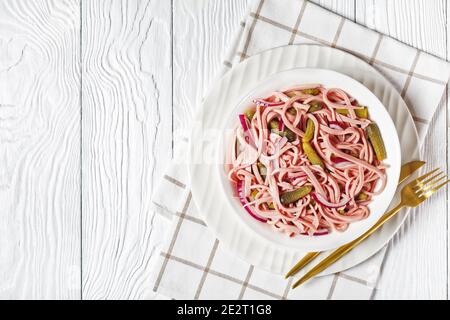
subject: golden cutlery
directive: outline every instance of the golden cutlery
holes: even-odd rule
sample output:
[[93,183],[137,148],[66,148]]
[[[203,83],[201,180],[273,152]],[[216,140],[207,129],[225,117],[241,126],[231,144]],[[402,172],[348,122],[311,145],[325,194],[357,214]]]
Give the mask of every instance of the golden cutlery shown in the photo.
[[[398,183],[399,185],[407,179],[413,173],[424,165],[426,163],[423,161],[413,161],[407,163],[402,166]],[[319,256],[321,252],[310,252],[305,255],[285,276],[287,278],[295,274],[311,262],[318,256]]]
[[358,245],[399,212],[403,207],[416,207],[427,199],[438,190],[450,182],[450,180],[442,181],[448,178],[443,172],[436,169],[408,183],[401,191],[401,201],[396,207],[384,215],[377,223],[361,236],[349,243],[340,247],[334,251],[327,257],[320,262],[295,283],[291,288],[295,288],[321,272],[349,252]]

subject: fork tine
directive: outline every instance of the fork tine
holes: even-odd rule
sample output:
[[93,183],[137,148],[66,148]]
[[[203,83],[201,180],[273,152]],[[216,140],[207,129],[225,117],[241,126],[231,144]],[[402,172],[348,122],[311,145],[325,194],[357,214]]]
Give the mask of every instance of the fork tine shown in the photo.
[[422,181],[440,169],[438,168],[434,170],[433,170],[430,172],[419,177],[412,181],[417,183],[414,185],[417,185]]
[[450,182],[450,179],[440,184],[431,190],[428,191],[421,195],[422,196],[426,198],[430,197],[432,194]]
[[441,171],[439,171],[439,172],[426,180],[421,182],[422,183],[418,183],[422,186],[425,186],[426,185],[437,178],[443,174],[445,173]]
[[432,187],[436,186],[436,184],[443,180],[445,180],[447,177],[447,175],[443,175],[445,176],[442,176],[438,179],[433,181],[432,183],[428,183],[427,185],[423,184],[422,189],[421,187],[418,191],[418,193],[422,193],[427,190],[431,189]]

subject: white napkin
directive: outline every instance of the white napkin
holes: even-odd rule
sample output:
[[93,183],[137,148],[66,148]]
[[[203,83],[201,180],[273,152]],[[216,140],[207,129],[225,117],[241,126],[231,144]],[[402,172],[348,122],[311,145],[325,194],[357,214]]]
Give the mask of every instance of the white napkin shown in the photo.
[[[290,290],[291,281],[287,281],[280,276],[256,268],[239,259],[221,245],[201,219],[191,199],[185,159],[187,139],[180,139],[178,152],[152,198],[156,212],[171,219],[171,226],[167,233],[167,242],[163,244],[159,259],[154,268],[154,291],[176,299],[355,299],[370,299],[374,294],[385,254],[385,249],[359,265],[338,274],[317,278],[294,290]],[[301,0],[258,0],[253,2],[249,12],[241,26],[238,36],[225,60],[222,74],[246,58],[272,48],[292,44],[312,43],[335,47],[354,54],[370,63],[390,80],[405,100],[415,121],[422,142],[432,117],[443,96],[450,73],[450,65],[442,60],[359,25],[309,2]]]

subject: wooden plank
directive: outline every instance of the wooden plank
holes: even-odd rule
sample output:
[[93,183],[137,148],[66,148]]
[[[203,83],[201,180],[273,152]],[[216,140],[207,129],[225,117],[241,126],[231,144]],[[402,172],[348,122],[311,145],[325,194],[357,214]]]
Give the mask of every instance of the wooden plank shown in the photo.
[[239,23],[244,16],[250,0],[244,0],[222,1],[218,0],[206,1],[199,1],[195,0],[181,1],[175,0],[173,4],[174,38],[174,50],[173,54],[174,76],[173,88],[174,92],[173,102],[174,114],[174,136],[184,135],[188,132],[190,120],[196,107],[222,66],[222,62],[232,40],[239,28]]
[[80,297],[80,122],[79,80],[80,76],[79,51],[80,35],[79,14],[79,0],[67,0],[55,2],[28,0],[19,1],[7,0],[0,3],[0,299],[76,299]]
[[82,137],[83,151],[82,156],[83,218],[82,264],[83,299],[130,299],[147,298],[153,295],[149,280],[151,270],[148,266],[154,250],[153,217],[150,201],[154,185],[171,156],[172,125],[171,96],[172,71],[171,60],[171,1],[147,0],[104,0],[100,1],[82,1],[83,95]]
[[365,0],[361,1],[356,1],[356,21],[385,34],[393,37],[401,41],[442,58],[446,58],[446,31],[445,27],[446,21],[446,1],[442,0],[433,0],[429,1],[425,0],[388,0],[376,1]]
[[[384,267],[380,284],[375,296],[378,299],[441,299],[447,297],[447,219],[448,209],[445,192],[441,192],[418,209],[413,210],[406,223],[392,241]],[[442,0],[430,0],[398,1],[385,0],[381,1],[357,1],[356,14],[357,21],[418,48],[444,58],[447,52],[446,43],[446,2]],[[431,124],[422,156],[427,163],[427,169],[438,167],[446,168],[446,159],[442,154],[447,142],[445,106],[441,104]]]
[[[226,1],[214,0],[210,1],[182,0],[173,0],[173,117],[174,141],[175,155],[180,144],[176,142],[188,133],[190,120],[197,105],[222,67],[222,63],[232,41],[239,29],[239,23],[244,17],[247,7],[251,0],[236,0]],[[160,299],[165,297],[161,295],[157,295],[153,298]]]

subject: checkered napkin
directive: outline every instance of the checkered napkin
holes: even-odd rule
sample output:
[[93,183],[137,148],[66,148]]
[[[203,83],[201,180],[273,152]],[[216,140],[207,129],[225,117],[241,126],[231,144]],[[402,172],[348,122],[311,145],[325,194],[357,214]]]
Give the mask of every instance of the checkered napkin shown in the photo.
[[[220,243],[202,220],[193,203],[186,172],[185,157],[188,142],[185,138],[178,141],[178,152],[156,191],[153,200],[156,212],[171,219],[167,233],[167,241],[161,245],[162,249],[158,260],[153,267],[154,273],[154,291],[176,299],[321,299],[372,298],[375,292],[386,248],[361,264],[338,274],[321,277],[310,281],[296,290],[290,290],[291,282],[284,280],[282,276],[273,274],[252,266],[236,257]],[[448,63],[388,37],[363,27],[309,2],[300,0],[258,0],[253,3],[227,58],[224,62],[223,74],[233,66],[251,56],[272,48],[292,44],[319,44],[347,51],[365,60],[387,77],[398,90],[407,103],[413,116],[422,142],[431,119],[444,93],[450,73],[450,68]]]

